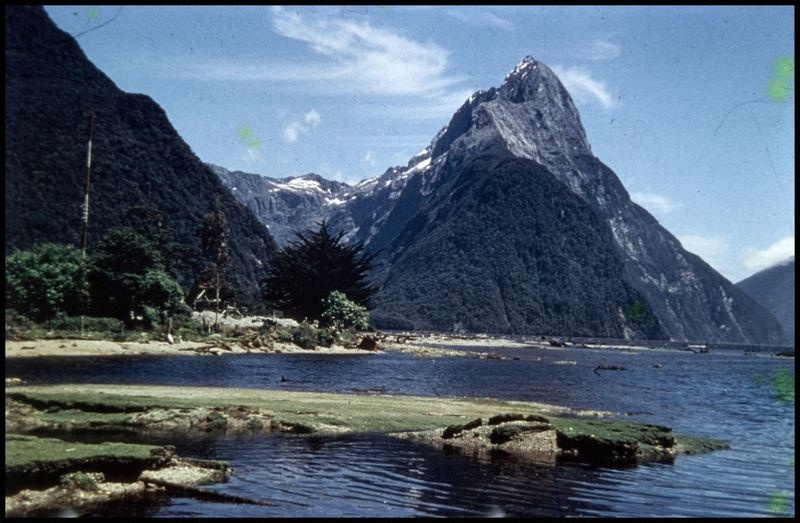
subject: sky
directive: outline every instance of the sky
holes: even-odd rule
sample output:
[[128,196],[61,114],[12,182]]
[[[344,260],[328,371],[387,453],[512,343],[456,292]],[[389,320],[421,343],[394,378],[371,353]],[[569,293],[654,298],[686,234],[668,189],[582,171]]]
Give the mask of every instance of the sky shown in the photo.
[[690,251],[697,254],[733,283],[794,256],[795,157],[794,6],[621,7],[601,6],[285,6],[47,6],[46,11],[59,27],[74,36],[89,59],[124,91],[147,94],[165,110],[173,126],[201,160],[227,168],[279,178],[314,173],[353,184],[403,164],[427,146],[457,108],[475,91],[497,86],[527,54],[554,69],[576,103],[594,155],[615,171],[635,202],[643,206]]

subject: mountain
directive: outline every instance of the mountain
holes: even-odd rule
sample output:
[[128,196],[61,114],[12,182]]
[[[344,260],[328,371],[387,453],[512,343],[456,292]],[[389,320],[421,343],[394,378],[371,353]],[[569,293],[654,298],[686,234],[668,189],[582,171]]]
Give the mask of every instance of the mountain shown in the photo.
[[[452,210],[466,204],[459,189],[476,173],[490,181],[494,174],[489,170],[476,170],[474,165],[486,165],[486,156],[499,160],[520,159],[537,165],[541,173],[588,206],[610,236],[608,247],[614,250],[616,265],[609,258],[608,274],[594,273],[599,279],[588,278],[583,282],[601,287],[624,284],[638,292],[657,318],[662,330],[670,339],[744,343],[775,343],[779,338],[779,325],[773,316],[695,255],[690,253],[645,210],[633,202],[615,174],[593,155],[577,111],[567,91],[550,68],[527,56],[506,78],[501,86],[472,94],[428,147],[430,158],[417,158],[428,164],[405,177],[397,198],[374,213],[383,225],[361,237],[372,248],[386,249],[383,293],[376,298],[378,312],[410,314],[413,309],[422,310],[426,303],[442,303],[443,296],[425,292],[403,310],[388,305],[394,299],[387,290],[394,288],[390,276],[415,261],[402,252],[430,232],[446,226],[439,221],[452,215]],[[535,276],[541,259],[558,259],[562,237],[550,236],[547,252],[525,252],[519,245],[523,234],[539,234],[533,229],[501,239],[519,259],[527,260],[513,276],[513,288],[536,292]],[[494,200],[502,207],[520,192],[532,194],[539,183],[535,176],[518,176],[518,184],[504,184],[505,188]],[[563,287],[560,309],[569,308],[573,295],[581,296],[574,284]],[[616,301],[611,309],[624,309],[616,330],[624,330],[624,322],[630,320],[624,301]],[[474,205],[495,229],[500,226],[477,201]],[[486,243],[474,237],[470,249],[480,253]],[[555,270],[573,273],[575,266],[556,263]],[[524,209],[514,209],[513,220],[525,220]],[[450,221],[451,234],[456,236],[461,226],[457,221]],[[508,306],[508,301],[494,298],[487,301]],[[465,299],[458,287],[450,293]],[[575,262],[586,272],[587,265],[575,258]],[[526,211],[546,212],[543,207]],[[618,269],[622,272],[621,282],[616,276]],[[508,313],[531,314],[529,310]],[[604,315],[605,324],[614,320]]]
[[380,289],[373,302],[373,319],[378,327],[622,337],[668,338],[673,340],[742,343],[779,343],[780,327],[774,316],[695,255],[684,250],[678,240],[632,200],[614,172],[593,155],[575,105],[563,85],[548,67],[527,56],[506,78],[500,87],[473,93],[425,149],[410,159],[406,166],[390,168],[380,176],[361,182],[339,198],[345,203],[305,208],[304,215],[325,217],[333,228],[347,232],[347,240],[363,242],[368,250],[380,253],[373,276]]
[[6,252],[44,242],[70,243],[79,246],[87,151],[88,115],[93,110],[92,181],[88,241],[91,250],[111,227],[134,225],[127,209],[141,206],[159,211],[182,247],[176,262],[180,284],[187,288],[204,262],[200,247],[200,231],[204,216],[211,210],[215,197],[220,197],[230,225],[231,262],[228,276],[239,303],[253,304],[259,300],[259,285],[264,276],[264,263],[275,250],[274,242],[263,225],[227,191],[214,173],[199,160],[170,124],[163,109],[145,95],[124,93],[88,60],[73,37],[54,26],[42,7],[8,6],[5,11],[6,33],[6,139],[5,216]]
[[334,212],[336,207],[344,204],[352,187],[342,182],[327,180],[320,176],[312,173],[302,176],[278,179],[239,171],[231,171],[215,165],[207,164],[227,188],[232,191],[239,201],[252,211],[259,220],[266,225],[278,245],[282,246],[295,237],[293,233],[315,228],[317,222],[327,218]]
[[793,346],[795,342],[795,266],[794,257],[787,262],[779,264],[756,273],[736,284],[741,289],[773,314],[781,324],[784,336],[783,341]]

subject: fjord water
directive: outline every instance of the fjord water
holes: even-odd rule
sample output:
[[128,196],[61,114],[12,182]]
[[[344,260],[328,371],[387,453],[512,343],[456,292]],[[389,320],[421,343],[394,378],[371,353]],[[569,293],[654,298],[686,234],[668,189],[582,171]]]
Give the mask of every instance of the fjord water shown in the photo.
[[[228,461],[236,472],[228,482],[208,488],[274,503],[270,506],[220,504],[175,497],[147,506],[113,506],[96,515],[191,516],[527,516],[748,516],[793,515],[795,510],[794,405],[781,390],[788,378],[794,379],[794,360],[736,350],[713,350],[705,355],[675,350],[600,350],[581,348],[492,348],[503,360],[456,357],[420,358],[400,353],[344,355],[284,354],[211,357],[135,357],[18,359],[6,361],[6,375],[20,377],[29,383],[118,383],[268,388],[365,394],[378,393],[454,397],[491,397],[618,412],[621,419],[666,424],[679,434],[708,436],[730,441],[731,449],[701,455],[680,457],[672,464],[646,464],[631,468],[596,468],[580,465],[545,466],[498,455],[487,461],[441,452],[413,442],[396,440],[377,434],[326,437],[271,434],[236,437],[148,438],[153,443],[174,444],[182,455]],[[595,370],[598,365],[625,367],[617,371]],[[487,351],[474,346],[466,351]]]

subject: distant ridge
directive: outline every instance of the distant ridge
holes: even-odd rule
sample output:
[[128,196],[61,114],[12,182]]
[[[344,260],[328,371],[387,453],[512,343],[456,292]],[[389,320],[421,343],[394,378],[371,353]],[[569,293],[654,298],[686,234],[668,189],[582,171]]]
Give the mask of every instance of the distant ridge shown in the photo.
[[793,346],[795,342],[795,259],[791,259],[758,272],[737,283],[738,287],[752,297],[768,310],[773,313],[781,324],[784,336],[783,341]]

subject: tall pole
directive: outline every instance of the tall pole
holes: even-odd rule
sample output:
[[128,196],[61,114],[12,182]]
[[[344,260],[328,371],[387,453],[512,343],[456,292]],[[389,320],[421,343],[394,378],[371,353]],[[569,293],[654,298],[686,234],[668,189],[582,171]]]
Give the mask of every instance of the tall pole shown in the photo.
[[89,117],[89,134],[87,154],[87,165],[85,181],[85,191],[83,209],[82,237],[81,242],[82,255],[85,259],[87,245],[88,231],[89,201],[89,197],[91,170],[92,148],[93,114],[93,110],[91,109]]
[[[93,117],[93,110],[90,110],[89,121],[89,134],[87,154],[87,163],[85,183],[85,191],[83,209],[82,233],[81,244],[82,258],[85,262],[87,244],[88,232],[89,200],[89,195],[91,171],[92,147]],[[84,320],[85,314],[81,314],[81,337],[84,333]],[[85,309],[85,305],[82,305],[81,309]],[[86,277],[84,268],[84,278]]]

